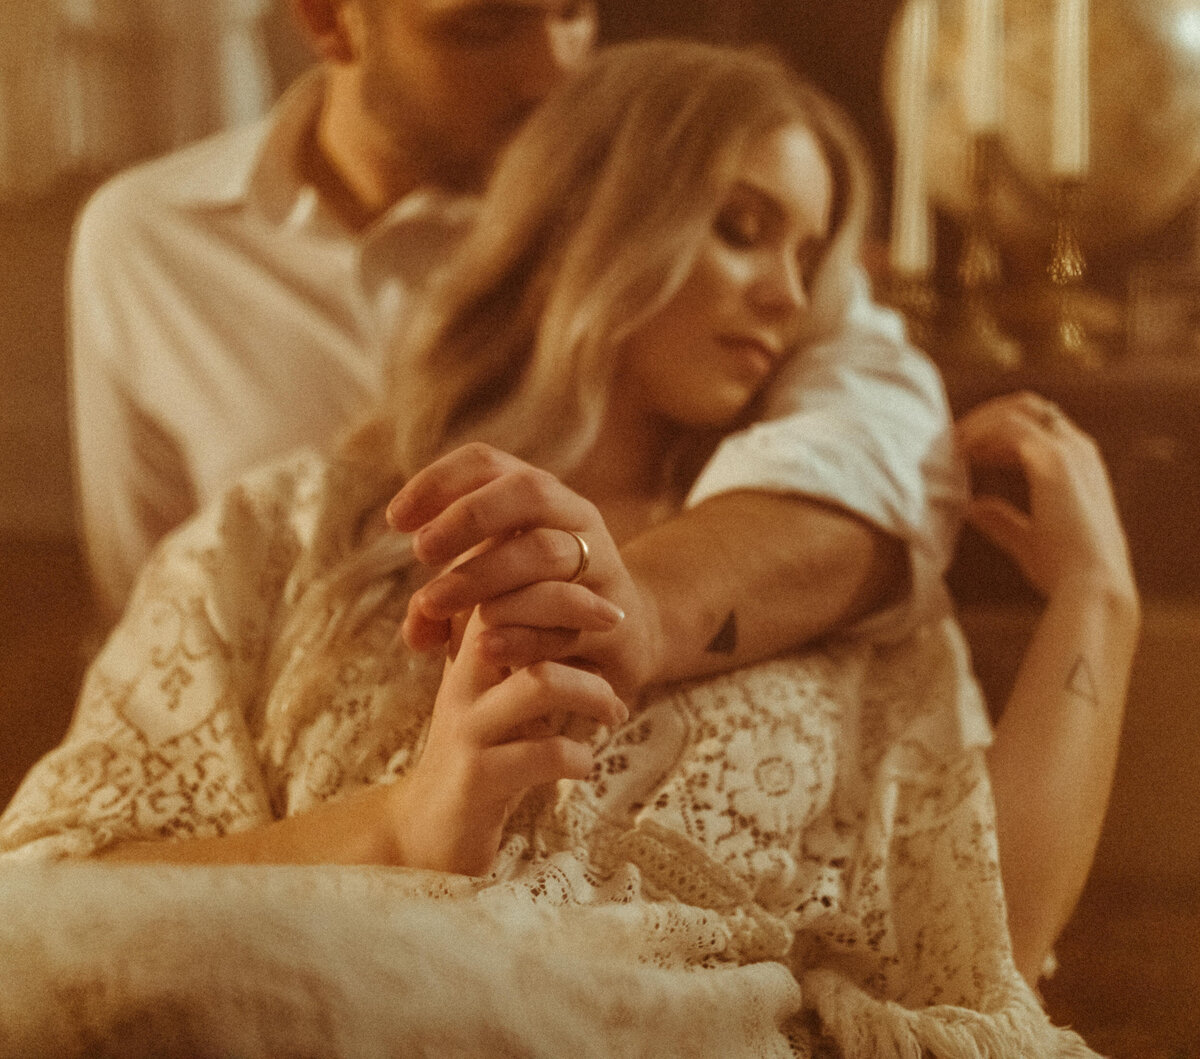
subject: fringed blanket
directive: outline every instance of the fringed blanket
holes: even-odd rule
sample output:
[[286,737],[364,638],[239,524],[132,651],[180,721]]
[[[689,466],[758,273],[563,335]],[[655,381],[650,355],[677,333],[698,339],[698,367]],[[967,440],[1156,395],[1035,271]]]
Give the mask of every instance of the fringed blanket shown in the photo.
[[[34,769],[0,823],[0,967],[0,1053],[7,1055],[457,1056],[845,1056],[851,1059],[1091,1056],[1076,1035],[1053,1028],[1011,962],[979,703],[956,624],[935,620],[899,644],[844,643],[677,688],[653,698],[616,732],[598,735],[592,777],[533,792],[513,817],[494,872],[484,880],[397,869],[120,867],[46,859],[87,852],[123,837],[183,838],[243,828],[404,772],[420,749],[436,672],[394,652],[396,612],[343,648],[325,683],[288,693],[299,705],[286,732],[272,721],[271,689],[257,686],[267,631],[313,571],[320,521],[286,541],[271,540],[251,496],[186,534],[158,559],[125,623],[92,670],[68,741]],[[245,542],[242,562],[212,563],[211,537]]]

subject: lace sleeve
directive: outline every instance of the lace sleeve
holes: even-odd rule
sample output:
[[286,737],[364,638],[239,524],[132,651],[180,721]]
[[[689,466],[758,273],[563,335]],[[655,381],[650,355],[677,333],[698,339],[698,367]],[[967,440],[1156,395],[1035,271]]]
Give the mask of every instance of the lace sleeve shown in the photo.
[[34,766],[0,820],[0,854],[35,858],[88,855],[115,841],[224,834],[270,819],[271,812],[253,742],[262,665],[270,632],[298,551],[297,516],[305,507],[296,469],[236,489],[160,546],[141,576],[127,611],[87,674],[65,742]]

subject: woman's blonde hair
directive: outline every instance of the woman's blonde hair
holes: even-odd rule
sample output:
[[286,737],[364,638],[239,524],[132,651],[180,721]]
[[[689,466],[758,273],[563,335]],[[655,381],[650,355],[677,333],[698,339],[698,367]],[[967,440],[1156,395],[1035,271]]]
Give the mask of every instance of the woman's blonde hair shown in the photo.
[[871,196],[864,155],[848,121],[825,99],[765,52],[659,39],[611,46],[535,112],[501,157],[483,201],[477,223],[421,318],[398,348],[387,416],[400,427],[394,452],[397,468],[406,477],[465,440],[484,440],[559,474],[567,473],[591,443],[603,414],[617,348],[668,301],[684,282],[737,174],[748,145],[781,127],[799,123],[813,131],[832,170],[835,198],[832,242],[817,278],[813,303],[836,301],[858,259]]
[[[872,195],[864,155],[850,124],[829,101],[764,52],[661,39],[617,45],[600,51],[586,69],[539,107],[502,155],[469,237],[434,287],[422,315],[397,344],[385,402],[376,416],[342,446],[337,474],[355,483],[355,504],[380,504],[399,482],[464,441],[484,440],[563,477],[569,473],[597,435],[619,346],[672,298],[685,280],[735,180],[745,152],[757,139],[797,123],[813,132],[831,169],[834,198],[830,240],[811,290],[808,339],[840,320],[858,263]],[[297,729],[318,709],[321,656],[334,639],[351,634],[388,602],[393,575],[413,565],[410,543],[402,534],[386,534],[367,547],[355,546],[362,511],[347,513],[342,560],[319,577],[298,600],[274,646],[268,673],[269,703],[280,736],[269,756],[278,762],[288,754]]]

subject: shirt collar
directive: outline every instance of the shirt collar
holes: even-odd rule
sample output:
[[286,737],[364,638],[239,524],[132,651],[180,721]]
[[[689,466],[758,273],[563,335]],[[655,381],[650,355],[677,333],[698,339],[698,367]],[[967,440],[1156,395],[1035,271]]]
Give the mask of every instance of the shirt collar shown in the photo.
[[[251,202],[276,223],[300,226],[310,222],[318,212],[323,212],[319,192],[301,174],[300,160],[305,141],[318,118],[323,100],[325,81],[323,70],[319,66],[303,74],[286,92],[274,109],[272,123],[252,163],[248,162],[240,178],[240,196]],[[477,203],[476,197],[424,185],[405,195],[362,233],[365,240],[371,240],[381,233],[413,224],[424,224],[430,216],[438,218],[438,224],[464,229],[473,218]]]
[[[212,164],[181,171],[173,189],[176,195],[199,207],[247,206],[260,211],[275,225],[300,227],[313,223],[318,214],[337,225],[330,212],[324,209],[317,189],[302,176],[301,159],[305,141],[319,115],[325,91],[325,74],[319,64],[300,75],[263,119],[230,135],[243,137],[237,148],[213,157]],[[473,220],[478,198],[425,185],[407,194],[362,233],[367,242],[388,231],[423,224],[428,217],[437,217],[439,223],[462,231]]]
[[195,144],[163,159],[160,164],[172,169],[166,191],[178,204],[201,209],[248,206],[261,210],[279,224],[298,212],[314,208],[306,202],[318,199],[315,190],[301,176],[300,161],[303,139],[320,111],[325,76],[318,66],[301,75],[264,118]]
[[324,69],[317,65],[299,77],[287,90],[273,109],[271,122],[257,153],[247,159],[243,173],[233,175],[237,181],[241,197],[262,211],[276,224],[304,224],[317,210],[321,202],[317,189],[302,176],[301,161],[304,144],[319,116],[325,89]]

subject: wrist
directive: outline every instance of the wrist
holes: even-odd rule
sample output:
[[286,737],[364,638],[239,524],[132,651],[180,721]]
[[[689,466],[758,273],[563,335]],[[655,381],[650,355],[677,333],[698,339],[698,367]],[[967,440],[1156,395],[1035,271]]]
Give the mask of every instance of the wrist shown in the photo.
[[630,677],[632,686],[629,690],[630,698],[636,698],[647,688],[671,679],[672,675],[667,668],[668,653],[666,649],[668,634],[665,624],[665,615],[659,600],[653,590],[634,579],[634,588],[637,594],[637,613],[639,625],[635,632],[636,640],[640,647],[631,664]]
[[1054,586],[1047,597],[1050,604],[1058,601],[1076,607],[1085,608],[1104,617],[1106,621],[1126,629],[1135,634],[1140,627],[1142,614],[1140,595],[1131,573],[1091,569],[1084,569],[1065,574]]
[[328,843],[332,846],[341,844],[343,851],[337,859],[343,862],[395,866],[401,864],[394,822],[396,818],[393,806],[397,788],[402,781],[376,784],[332,806],[323,826],[329,833]]
[[396,780],[387,786],[383,817],[380,828],[381,839],[388,863],[393,866],[412,867],[424,867],[427,853],[421,832],[420,795],[414,792],[414,776],[408,775]]
[[1127,571],[1115,571],[1104,568],[1089,567],[1065,572],[1050,590],[1050,596],[1060,595],[1090,600],[1103,605],[1129,610],[1140,609],[1140,597],[1131,573]]
[[454,793],[460,787],[444,776],[432,786],[425,785],[419,773],[414,772],[389,785],[385,829],[389,865],[476,876],[485,874],[494,862],[506,816],[504,808],[479,799],[473,801]]

